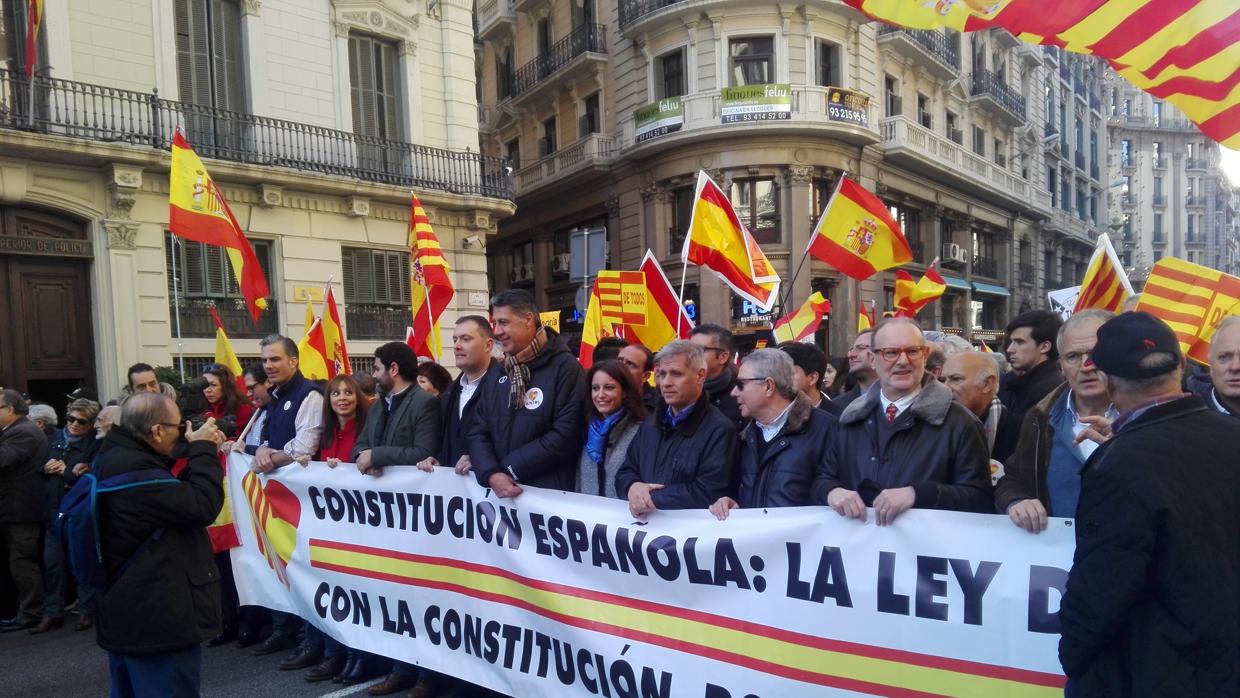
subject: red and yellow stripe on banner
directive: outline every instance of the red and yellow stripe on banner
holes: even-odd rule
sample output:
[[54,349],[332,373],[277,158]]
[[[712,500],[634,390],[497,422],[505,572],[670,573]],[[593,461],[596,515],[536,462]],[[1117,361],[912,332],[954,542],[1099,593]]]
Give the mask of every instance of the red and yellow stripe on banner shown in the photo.
[[504,569],[447,558],[397,552],[366,546],[311,538],[309,545],[311,567],[378,580],[451,592],[490,602],[513,606],[563,624],[680,651],[796,681],[883,696],[1041,697],[1062,695],[1064,676],[828,639],[723,616],[525,577]]
[[1165,257],[1156,263],[1148,278],[1136,309],[1150,313],[1164,322],[1174,331],[1185,355],[1203,364],[1208,364],[1209,345],[1216,327],[1227,316],[1240,314],[1240,278],[1176,258]]

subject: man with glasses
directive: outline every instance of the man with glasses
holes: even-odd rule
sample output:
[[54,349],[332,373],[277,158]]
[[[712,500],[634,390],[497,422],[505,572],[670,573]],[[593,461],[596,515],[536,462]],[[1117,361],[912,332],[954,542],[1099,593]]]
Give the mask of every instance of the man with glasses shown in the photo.
[[1005,474],[996,485],[995,502],[997,512],[1007,514],[1014,524],[1032,533],[1044,531],[1049,516],[1074,517],[1080,492],[1080,473],[1087,459],[1110,434],[1110,423],[1119,417],[1106,390],[1106,384],[1091,359],[1099,327],[1115,316],[1109,310],[1089,309],[1075,314],[1060,327],[1056,340],[1059,367],[1067,381],[1029,410],[1024,420],[1016,449],[1005,463]]
[[858,333],[846,354],[849,370],[849,375],[857,380],[857,385],[852,389],[840,395],[832,402],[840,414],[855,400],[868,391],[878,377],[872,366],[873,358],[871,351],[872,329],[867,329]]
[[18,611],[14,617],[0,621],[0,631],[11,631],[36,627],[39,623],[44,597],[40,561],[40,536],[46,515],[42,471],[49,454],[48,440],[42,430],[27,418],[29,408],[19,391],[0,388],[0,547],[8,550],[8,574],[13,579],[18,598]]
[[868,507],[874,507],[877,525],[889,525],[902,513],[912,507],[990,513],[993,509],[987,447],[980,423],[963,407],[954,401],[951,390],[934,380],[923,385],[927,348],[920,327],[909,318],[892,318],[880,322],[873,333],[873,356],[879,382],[846,408],[840,418],[840,427],[825,460],[821,463],[813,485],[813,502],[829,504],[839,515],[866,521]]
[[747,420],[741,416],[739,406],[731,391],[736,385],[736,368],[733,361],[734,357],[733,337],[730,331],[718,324],[704,324],[694,327],[691,333],[691,341],[700,346],[704,353],[706,370],[705,391],[712,405],[718,409],[723,415],[734,423],[738,431],[745,426]]

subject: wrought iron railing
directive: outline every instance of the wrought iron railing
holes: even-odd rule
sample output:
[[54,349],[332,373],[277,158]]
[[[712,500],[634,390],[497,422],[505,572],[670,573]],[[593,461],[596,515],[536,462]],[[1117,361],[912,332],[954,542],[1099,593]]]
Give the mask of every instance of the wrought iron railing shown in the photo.
[[998,260],[993,258],[974,256],[973,260],[972,271],[974,275],[979,275],[997,279],[998,265]]
[[[224,298],[188,297],[182,295],[179,300],[181,335],[188,338],[212,338],[216,336],[216,327],[208,308],[214,305],[228,336],[234,339],[258,339],[280,331],[278,314],[274,300],[268,299],[272,307],[260,314],[257,327],[253,322],[243,300]],[[169,318],[175,328],[177,320],[177,305],[170,298],[169,305]],[[258,350],[255,343],[253,349]]]
[[452,151],[390,139],[360,135],[324,127],[162,99],[156,92],[145,93],[47,77],[35,77],[32,109],[31,82],[19,73],[0,69],[0,127],[106,142],[117,142],[169,150],[175,129],[180,126],[197,152],[204,157],[256,165],[277,166],[411,188],[512,199],[510,171],[505,160],[467,151]]
[[412,323],[410,306],[365,306],[347,305],[345,312],[349,337],[353,339],[392,340],[402,339],[405,335],[407,327]]
[[959,48],[948,36],[944,31],[936,30],[920,30],[881,25],[879,29],[880,36],[900,33],[906,36],[939,61],[953,68],[959,70],[961,66]]
[[664,8],[683,2],[685,0],[620,0],[619,9],[620,27],[625,28],[645,16]]
[[978,69],[972,74],[972,94],[976,96],[986,96],[992,99],[1004,109],[1022,120],[1026,118],[1026,99],[1006,85],[1000,77],[991,71]]
[[582,54],[589,52],[606,54],[605,26],[597,24],[583,24],[575,29],[568,35],[551,46],[546,53],[527,63],[515,72],[514,96],[523,94]]

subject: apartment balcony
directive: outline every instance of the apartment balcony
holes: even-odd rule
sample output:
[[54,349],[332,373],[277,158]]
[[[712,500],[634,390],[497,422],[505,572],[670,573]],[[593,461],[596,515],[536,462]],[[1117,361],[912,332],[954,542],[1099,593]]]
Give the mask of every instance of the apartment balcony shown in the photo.
[[999,269],[998,260],[994,258],[983,257],[975,255],[973,258],[972,271],[973,276],[984,276],[990,278],[998,278]]
[[1190,195],[1185,198],[1185,205],[1189,207],[1203,207],[1207,205],[1207,198],[1202,195]]
[[1096,181],[1101,181],[1099,165],[1095,162],[1090,164],[1090,178]]
[[619,126],[619,144],[626,157],[638,157],[689,141],[705,141],[715,138],[745,138],[767,136],[786,136],[822,139],[842,142],[858,147],[873,145],[879,141],[879,134],[872,124],[879,105],[872,100],[867,109],[867,126],[847,121],[830,119],[827,87],[796,85],[790,88],[791,112],[788,119],[774,120],[758,120],[741,123],[721,123],[721,92],[717,90],[701,92],[680,97],[683,113],[683,122],[678,130],[637,143],[635,138],[636,132],[634,112],[621,115]]
[[516,14],[512,5],[512,0],[480,0],[477,6],[478,38],[485,41],[492,40],[501,35],[515,35]]
[[1167,204],[1167,199],[1166,195],[1160,194],[1155,194],[1152,198],[1152,203],[1154,207],[1165,207]]
[[972,74],[971,87],[971,93],[973,101],[994,107],[993,112],[1017,126],[1026,122],[1026,99],[1017,93],[1009,87],[994,73],[984,70],[977,70]]
[[1120,195],[1120,200],[1121,206],[1126,210],[1130,210],[1136,208],[1136,198],[1130,193]]
[[1036,267],[1030,262],[1019,263],[1017,268],[1020,284],[1027,286],[1034,286],[1036,283]]
[[1091,235],[1089,224],[1071,212],[1056,208],[1045,225],[1048,230],[1059,233],[1078,242],[1085,244],[1093,244],[1096,235]]
[[345,316],[349,339],[369,339],[384,340],[400,336],[409,324],[411,311],[409,306],[351,305],[346,305]]
[[1091,110],[1101,113],[1102,109],[1101,102],[1101,97],[1095,93],[1091,93],[1088,99],[1089,105]]
[[1027,180],[984,158],[974,154],[966,148],[926,128],[904,116],[885,118],[879,122],[880,146],[886,157],[903,166],[983,199],[1006,206],[1032,206],[1047,216],[1050,212],[1050,194]]
[[919,65],[941,79],[950,80],[959,76],[961,65],[958,35],[951,37],[942,30],[923,30],[905,29],[884,25],[879,25],[879,43],[887,45],[901,54],[916,61]]
[[615,159],[617,151],[614,137],[596,133],[590,134],[543,157],[531,164],[514,172],[515,189],[517,197],[524,197],[536,192],[543,194],[555,193],[571,187],[579,180],[581,175],[606,171]]
[[672,6],[687,0],[619,0],[619,23],[622,30],[626,30],[639,20],[662,9]]
[[181,124],[187,138],[201,157],[252,165],[276,167],[373,182],[408,189],[429,190],[512,199],[511,179],[505,171],[506,161],[467,151],[453,151],[306,124],[161,99],[158,95],[51,78],[35,78],[35,108],[32,115],[29,108],[30,83],[24,76],[0,69],[0,129],[14,129],[64,137],[169,150],[175,129]]
[[594,75],[608,59],[604,25],[588,24],[579,26],[568,35],[551,46],[547,53],[525,64],[515,72],[512,104],[518,108],[524,108],[543,101],[561,87],[573,84],[580,80]]
[[[171,284],[169,282],[169,317],[171,322],[176,323],[178,319],[178,307],[182,336],[188,338],[215,338],[216,326],[208,308],[214,307],[229,337],[235,339],[258,339],[280,331],[278,313],[269,311],[260,314],[257,327],[253,321],[244,300],[239,298],[186,296],[182,290],[177,301],[172,301]],[[280,305],[270,298],[273,310]],[[406,310],[406,321],[410,311]]]
[[1186,170],[1204,170],[1208,168],[1208,161],[1203,158],[1186,158],[1184,161]]
[[1066,55],[1061,57],[1060,62],[1058,67],[1058,71],[1060,78],[1070,83],[1072,79],[1072,70],[1071,63],[1068,57]]

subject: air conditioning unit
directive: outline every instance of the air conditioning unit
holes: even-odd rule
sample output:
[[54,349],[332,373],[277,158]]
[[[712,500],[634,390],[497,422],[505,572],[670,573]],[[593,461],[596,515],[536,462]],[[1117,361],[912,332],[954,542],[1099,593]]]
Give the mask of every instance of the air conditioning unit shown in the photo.
[[948,263],[967,264],[968,258],[967,251],[960,245],[953,243],[944,243],[942,247],[942,263]]
[[571,257],[571,253],[562,253],[554,255],[552,262],[552,268],[555,273],[567,273],[570,271]]
[[524,264],[520,267],[519,280],[522,281],[531,281],[534,277],[533,264]]

